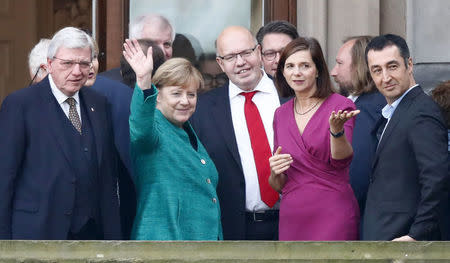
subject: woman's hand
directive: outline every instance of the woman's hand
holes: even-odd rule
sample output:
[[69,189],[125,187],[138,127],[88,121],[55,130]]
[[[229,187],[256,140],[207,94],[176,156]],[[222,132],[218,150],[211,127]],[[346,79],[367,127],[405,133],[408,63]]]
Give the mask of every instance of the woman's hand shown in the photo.
[[147,55],[144,54],[137,40],[135,39],[130,40],[126,38],[124,45],[123,55],[134,71],[136,75],[136,79],[137,85],[143,90],[151,88],[151,73],[153,69],[152,47],[148,47]]
[[348,112],[346,111],[339,110],[336,114],[335,111],[332,112],[329,119],[330,131],[335,134],[343,131],[345,122],[360,113],[360,110],[356,110]]
[[269,183],[273,189],[280,193],[281,193],[281,191],[284,186],[286,179],[286,177],[284,173],[290,166],[290,165],[293,161],[293,160],[290,154],[281,154],[281,146],[279,146],[273,156],[269,158],[269,162],[271,170],[271,174],[269,178]]

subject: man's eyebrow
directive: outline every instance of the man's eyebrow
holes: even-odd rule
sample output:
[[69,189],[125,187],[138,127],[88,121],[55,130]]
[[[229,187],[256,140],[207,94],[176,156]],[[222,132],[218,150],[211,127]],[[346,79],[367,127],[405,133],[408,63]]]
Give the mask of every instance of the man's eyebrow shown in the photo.
[[392,64],[398,64],[400,63],[396,60],[392,60],[386,63],[387,65]]

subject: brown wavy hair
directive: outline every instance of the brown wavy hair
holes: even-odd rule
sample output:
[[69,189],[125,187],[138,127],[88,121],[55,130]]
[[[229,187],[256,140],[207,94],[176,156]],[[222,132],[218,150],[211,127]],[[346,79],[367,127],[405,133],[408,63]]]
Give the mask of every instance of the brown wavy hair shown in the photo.
[[344,44],[349,41],[355,41],[351,49],[351,55],[352,63],[351,61],[352,74],[351,78],[352,86],[352,94],[358,96],[364,93],[369,93],[375,91],[376,87],[371,77],[369,69],[365,60],[365,50],[368,43],[372,40],[373,36],[353,36],[355,37],[350,37],[344,40]]

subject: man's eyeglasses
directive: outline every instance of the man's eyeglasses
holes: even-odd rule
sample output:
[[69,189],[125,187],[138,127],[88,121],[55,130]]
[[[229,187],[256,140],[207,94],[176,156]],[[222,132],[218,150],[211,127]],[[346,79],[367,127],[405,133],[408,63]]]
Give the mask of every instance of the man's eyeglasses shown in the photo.
[[38,67],[38,70],[37,68],[36,72],[30,82],[28,86],[31,86],[34,82],[34,81],[36,78],[41,68],[42,67]]
[[52,58],[57,59],[61,61],[60,66],[65,70],[71,69],[77,64],[78,64],[81,70],[89,70],[92,65],[92,62],[86,61],[81,61],[67,60],[55,57]]
[[247,49],[242,51],[238,53],[229,54],[224,56],[216,56],[219,58],[225,61],[230,63],[235,61],[238,55],[242,58],[246,58],[252,55],[252,54],[257,47],[259,45],[257,45],[253,48]]
[[225,73],[222,73],[215,75],[204,73],[202,73],[205,85],[210,86],[212,86],[214,81],[215,81],[215,86],[221,86],[225,84],[228,80],[228,79]]
[[262,52],[262,55],[266,60],[271,61],[275,59],[278,53],[279,56],[283,50],[268,50],[264,52]]

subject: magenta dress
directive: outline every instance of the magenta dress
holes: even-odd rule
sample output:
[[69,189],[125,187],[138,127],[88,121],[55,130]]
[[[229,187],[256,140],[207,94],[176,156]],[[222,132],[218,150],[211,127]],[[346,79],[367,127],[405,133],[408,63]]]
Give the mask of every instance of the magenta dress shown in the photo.
[[[282,192],[282,197],[280,206],[279,235],[279,240],[354,240],[358,239],[359,215],[359,207],[349,182],[349,166],[353,156],[340,160],[335,160],[331,158],[329,124],[329,117],[332,111],[345,110],[354,110],[355,106],[352,101],[338,94],[332,94],[325,100],[310,119],[301,135],[294,117],[293,99],[282,105],[276,110],[274,120],[274,149],[281,145],[283,153],[290,153],[294,161],[286,172],[287,180]],[[351,144],[354,123],[354,117],[345,123],[345,135]]]

